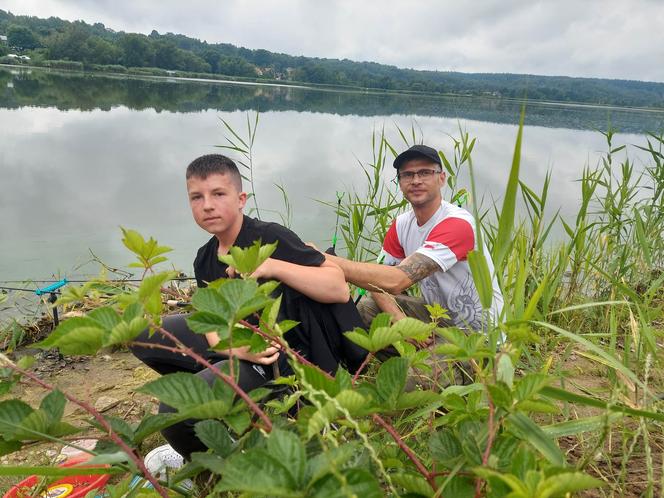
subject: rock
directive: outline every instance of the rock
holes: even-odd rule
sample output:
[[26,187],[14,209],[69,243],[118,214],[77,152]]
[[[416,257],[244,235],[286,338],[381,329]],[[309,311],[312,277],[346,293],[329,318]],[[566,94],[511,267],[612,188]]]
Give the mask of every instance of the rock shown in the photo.
[[120,403],[120,400],[109,396],[102,396],[97,399],[94,405],[94,407],[97,411],[102,412],[106,411]]

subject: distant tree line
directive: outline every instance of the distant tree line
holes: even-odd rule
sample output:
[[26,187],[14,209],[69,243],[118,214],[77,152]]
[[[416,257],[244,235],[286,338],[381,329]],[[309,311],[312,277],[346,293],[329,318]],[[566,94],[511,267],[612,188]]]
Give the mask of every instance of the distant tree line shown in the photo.
[[[36,107],[55,107],[61,110],[108,110],[121,106],[137,110],[153,109],[159,112],[196,112],[206,110],[229,112],[252,110],[314,112],[361,116],[384,116],[394,114],[408,114],[511,124],[518,124],[520,103],[504,99],[469,98],[464,96],[434,96],[417,94],[344,92],[306,91],[288,86],[275,86],[258,92],[250,85],[224,85],[215,83],[114,77],[102,75],[92,78],[80,72],[14,71],[0,67],[0,108],[16,109],[25,106]],[[527,125],[534,126],[595,130],[606,130],[610,122],[612,129],[625,133],[660,132],[664,130],[664,114],[659,112],[638,112],[600,108],[570,107],[548,105],[531,105],[527,112]]]
[[129,68],[158,68],[163,71],[179,71],[265,80],[348,86],[372,89],[502,97],[612,105],[664,108],[664,83],[618,80],[507,74],[474,74],[406,69],[370,62],[304,57],[271,52],[263,49],[252,50],[225,43],[212,44],[182,35],[170,33],[160,34],[154,30],[148,35],[112,31],[101,23],[89,24],[82,21],[72,22],[53,17],[47,19],[25,16],[18,16],[0,9],[0,34],[7,36],[6,44],[0,43],[0,57],[11,51],[29,56],[37,64],[52,61],[69,61],[53,67],[90,68],[125,71]]

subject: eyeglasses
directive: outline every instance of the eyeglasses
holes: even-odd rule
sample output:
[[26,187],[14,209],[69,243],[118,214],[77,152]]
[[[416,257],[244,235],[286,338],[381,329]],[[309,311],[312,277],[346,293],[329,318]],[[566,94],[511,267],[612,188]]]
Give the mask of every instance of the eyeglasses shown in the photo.
[[439,173],[443,170],[435,169],[422,169],[415,171],[407,171],[398,173],[397,177],[400,182],[408,183],[412,182],[415,178],[417,176],[423,180],[427,180],[437,173]]

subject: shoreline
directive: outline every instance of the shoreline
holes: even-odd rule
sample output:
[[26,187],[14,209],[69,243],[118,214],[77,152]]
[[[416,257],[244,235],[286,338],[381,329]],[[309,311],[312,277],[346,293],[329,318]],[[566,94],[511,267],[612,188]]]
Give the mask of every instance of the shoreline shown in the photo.
[[623,106],[612,104],[597,104],[585,102],[565,101],[556,101],[495,96],[491,95],[455,93],[440,93],[379,89],[346,85],[313,84],[293,81],[265,80],[248,78],[234,79],[228,76],[221,78],[203,77],[194,72],[188,75],[181,73],[170,75],[144,74],[128,72],[117,72],[56,68],[28,65],[0,64],[0,68],[44,71],[57,73],[76,74],[109,78],[147,80],[171,82],[183,82],[214,83],[218,84],[280,88],[295,88],[303,90],[339,93],[360,93],[370,95],[408,96],[434,98],[453,98],[476,99],[491,101],[530,105],[539,105],[551,107],[562,107],[639,112],[664,115],[664,107],[645,107]]

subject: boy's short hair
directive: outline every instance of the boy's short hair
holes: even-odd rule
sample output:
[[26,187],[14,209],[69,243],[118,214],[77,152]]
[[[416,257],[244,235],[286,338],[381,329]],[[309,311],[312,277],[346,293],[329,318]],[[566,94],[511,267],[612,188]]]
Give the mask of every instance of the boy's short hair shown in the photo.
[[240,193],[242,190],[242,177],[235,163],[229,158],[220,154],[207,154],[199,157],[193,160],[188,166],[186,170],[186,178],[187,180],[193,177],[197,177],[205,180],[210,174],[220,174],[224,175],[228,174]]

